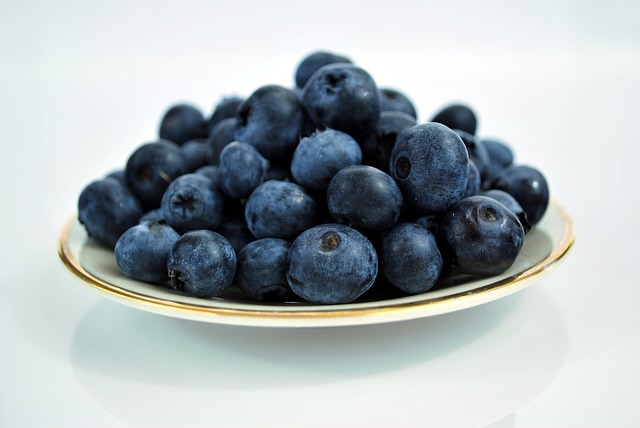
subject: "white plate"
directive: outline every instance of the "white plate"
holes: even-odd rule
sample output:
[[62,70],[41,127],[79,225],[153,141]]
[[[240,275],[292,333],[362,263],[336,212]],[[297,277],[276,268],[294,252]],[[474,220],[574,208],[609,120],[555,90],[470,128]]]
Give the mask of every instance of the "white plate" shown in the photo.
[[372,293],[365,299],[350,304],[330,305],[318,305],[303,303],[266,304],[253,302],[243,298],[239,291],[231,291],[220,297],[204,299],[189,296],[166,287],[131,280],[122,275],[116,265],[113,252],[101,247],[88,238],[83,228],[73,216],[64,227],[58,243],[58,253],[67,268],[87,285],[118,302],[143,310],[168,316],[215,323],[252,326],[285,327],[319,327],[373,324],[406,320],[442,314],[475,306],[498,299],[523,289],[541,275],[548,272],[562,260],[572,246],[575,238],[575,228],[569,213],[556,202],[552,201],[543,219],[527,236],[520,254],[510,269],[498,276],[462,281],[421,294],[409,296],[400,295],[379,297]]

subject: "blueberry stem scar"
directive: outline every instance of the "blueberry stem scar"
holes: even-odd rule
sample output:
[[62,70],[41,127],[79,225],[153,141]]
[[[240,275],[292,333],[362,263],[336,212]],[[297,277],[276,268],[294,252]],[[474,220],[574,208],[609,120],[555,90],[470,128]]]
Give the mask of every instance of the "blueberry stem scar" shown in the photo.
[[340,236],[336,232],[330,231],[322,235],[320,239],[320,247],[322,251],[327,252],[335,250],[339,246],[341,242]]
[[397,159],[396,164],[396,170],[398,177],[403,178],[404,178],[408,177],[411,170],[411,164],[408,158],[403,156],[402,156]]

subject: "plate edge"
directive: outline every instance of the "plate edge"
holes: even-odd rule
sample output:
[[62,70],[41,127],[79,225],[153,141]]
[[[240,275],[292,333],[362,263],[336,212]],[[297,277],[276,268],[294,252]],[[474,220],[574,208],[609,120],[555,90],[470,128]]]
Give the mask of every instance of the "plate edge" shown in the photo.
[[[475,299],[480,295],[485,297],[480,304],[490,302],[502,296],[514,293],[522,289],[531,280],[551,271],[564,258],[574,245],[576,236],[575,225],[567,210],[553,199],[551,203],[558,212],[563,226],[563,235],[548,256],[534,266],[516,275],[471,290],[434,298],[409,302],[392,302],[374,307],[352,308],[341,309],[332,306],[322,309],[287,311],[213,307],[206,305],[189,304],[143,295],[109,283],[96,277],[82,267],[79,261],[75,258],[69,245],[69,235],[77,220],[77,216],[73,216],[67,221],[60,234],[58,241],[58,254],[66,268],[81,280],[113,298],[133,305],[142,303],[150,310],[170,316],[229,324],[259,326],[311,326],[336,325],[338,320],[344,321],[344,325],[380,323],[435,315],[467,308],[475,305]],[[445,304],[456,306],[453,310],[441,310]],[[427,307],[431,309],[426,313],[417,313]],[[255,323],[255,319],[261,319],[260,325]],[[325,324],[319,324],[318,320],[325,320]],[[170,312],[178,309],[178,313]]]

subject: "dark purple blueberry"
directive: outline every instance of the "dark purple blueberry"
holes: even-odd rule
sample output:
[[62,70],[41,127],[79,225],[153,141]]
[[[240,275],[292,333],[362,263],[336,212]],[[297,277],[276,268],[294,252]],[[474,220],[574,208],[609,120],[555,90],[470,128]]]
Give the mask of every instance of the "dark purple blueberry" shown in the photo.
[[267,172],[269,168],[269,163],[254,146],[236,141],[226,145],[220,154],[219,162],[218,183],[219,187],[228,198],[239,199],[247,198],[255,188],[265,181]]
[[236,272],[236,253],[228,240],[218,233],[208,230],[194,230],[184,234],[176,241],[169,254],[167,262],[168,275],[171,281],[171,286],[175,289],[198,297],[207,298],[216,296],[231,286]]
[[216,187],[218,186],[219,168],[217,165],[206,165],[193,172],[203,175],[211,180]]
[[120,235],[136,224],[143,213],[143,209],[139,201],[125,185],[113,178],[105,178],[93,181],[83,188],[78,198],[78,220],[84,226],[88,236],[94,239],[102,245],[113,248]]
[[148,221],[155,222],[162,222],[166,223],[166,221],[163,214],[162,215],[162,210],[161,208],[157,208],[145,212],[139,219],[139,223],[148,222]]
[[350,303],[369,290],[376,278],[378,269],[378,260],[376,252],[370,241],[358,231],[345,225],[335,224],[323,224],[306,230],[293,241],[289,253],[287,280],[293,292],[305,300],[314,303],[329,304]]
[[288,255],[290,247],[290,242],[275,238],[266,238],[250,242],[238,252],[238,265],[235,282],[246,296],[257,301],[281,301],[291,300],[294,296],[287,282],[286,275],[288,264]]
[[443,266],[443,260],[433,233],[423,226],[413,223],[400,223],[395,226],[386,234],[382,240],[380,256],[381,268],[385,278],[395,287],[409,294],[414,294],[426,292],[434,286],[439,279]]
[[[306,137],[311,135],[320,129],[324,129],[326,127],[318,127],[311,119],[309,115],[303,107],[303,117],[300,138]],[[302,99],[302,90],[298,88],[296,94],[301,104],[303,104]]]
[[299,140],[302,128],[303,114],[302,106],[297,96],[292,90],[276,85],[267,85],[256,90],[239,108],[236,116],[237,120],[237,128],[235,134],[235,140],[253,145],[266,158],[270,160],[276,160],[281,157],[292,153]]
[[181,145],[190,140],[206,138],[208,134],[207,122],[199,109],[189,104],[177,104],[168,109],[160,121],[159,138],[171,141],[176,144]]
[[404,113],[416,119],[417,119],[417,113],[414,105],[406,94],[394,88],[380,88],[381,104],[381,112],[388,112],[395,111]]
[[186,172],[193,172],[199,168],[209,164],[209,148],[205,143],[205,139],[200,139],[198,140],[191,140],[184,143],[180,148],[184,159],[185,169]]
[[237,96],[228,96],[222,98],[215,106],[214,110],[211,116],[208,121],[208,126],[209,134],[214,129],[217,124],[226,119],[235,117],[235,116],[240,105],[244,102],[244,98]]
[[481,139],[467,132],[457,129],[453,129],[461,138],[467,150],[470,160],[474,162],[480,176],[481,180],[484,180],[490,165],[490,160],[488,151]]
[[441,221],[442,217],[442,213],[435,214],[431,213],[433,214],[428,214],[420,216],[414,219],[412,221],[429,231],[438,239],[439,235],[439,225]]
[[490,197],[502,203],[516,215],[520,221],[526,233],[528,233],[532,226],[530,222],[526,213],[518,202],[513,196],[506,192],[501,190],[495,189],[490,189],[485,191],[480,192],[479,195]]
[[226,216],[221,223],[215,230],[218,233],[228,239],[237,253],[246,245],[255,240],[249,229],[243,216],[239,215],[234,215],[230,216]]
[[458,135],[448,127],[438,123],[429,122],[409,128],[400,134],[391,154],[390,168],[390,174],[397,182],[401,190],[406,203],[414,207],[421,213],[429,213],[442,211],[461,199],[466,189],[469,171],[469,158],[464,144]]
[[477,128],[477,119],[473,110],[468,106],[464,104],[452,104],[445,107],[435,114],[431,121],[434,122],[440,123],[450,128],[464,131],[475,136]]
[[503,169],[513,164],[514,162],[514,154],[510,147],[504,142],[494,139],[483,138],[482,140],[483,144],[487,150],[489,161],[488,167],[483,182],[483,188],[485,183],[488,186],[498,173]]
[[342,55],[326,51],[317,51],[306,56],[298,65],[295,72],[295,81],[297,88],[303,88],[310,77],[321,67],[329,64],[340,63],[353,63],[350,59]]
[[405,113],[397,111],[382,111],[380,116],[375,133],[363,143],[363,163],[373,166],[387,173],[389,172],[389,165],[391,153],[400,133],[416,124],[416,119]]
[[526,213],[531,225],[537,224],[542,218],[549,204],[550,197],[548,184],[544,175],[537,169],[531,166],[514,164],[502,170],[494,179],[491,183],[490,188],[502,190],[512,195],[518,202]]
[[162,213],[167,223],[180,233],[198,229],[213,229],[219,226],[223,218],[224,200],[221,192],[215,187],[213,182],[202,174],[190,173],[179,177],[169,185],[162,199],[161,205]]
[[114,251],[117,265],[124,275],[135,280],[153,283],[165,282],[169,279],[167,272],[167,258],[171,249],[180,236],[175,230],[165,223],[153,221],[144,221],[130,228],[122,234],[116,243]]
[[506,206],[492,198],[478,195],[461,200],[445,212],[440,229],[447,249],[453,257],[453,263],[457,270],[463,273],[482,276],[498,275],[508,269],[514,262],[524,242],[525,232],[518,218]]
[[237,127],[237,119],[233,117],[231,118],[224,119],[214,126],[205,142],[209,149],[208,160],[210,164],[217,165],[219,162],[219,154],[225,146],[235,140],[235,134]]
[[468,177],[467,184],[463,197],[472,196],[476,194],[480,191],[481,183],[481,179],[480,174],[476,165],[471,159],[469,162],[469,173]]
[[120,168],[109,172],[106,176],[107,178],[111,178],[115,179],[119,181],[123,184],[126,185],[126,178],[124,168]]
[[317,224],[319,208],[317,202],[307,193],[303,187],[295,183],[272,180],[263,183],[255,189],[248,199],[245,206],[245,217],[249,229],[256,238],[274,237],[289,240],[293,239],[306,229]]
[[289,164],[284,165],[271,163],[265,179],[265,181],[271,180],[284,181],[293,181],[290,170]]
[[162,140],[148,143],[139,146],[130,156],[126,164],[125,173],[127,185],[138,198],[146,209],[157,208],[164,193],[170,182],[186,172],[183,156],[179,146],[167,140]]
[[330,214],[336,222],[349,225],[354,228],[372,232],[385,230],[393,226],[400,217],[403,201],[401,191],[392,177],[378,169],[367,165],[353,165],[340,170],[333,178],[327,190],[327,203]]
[[296,182],[307,188],[317,190],[326,188],[333,177],[338,171],[345,167],[362,163],[362,151],[357,142],[347,133],[331,129],[325,129],[302,139],[296,148],[291,163],[291,174]]
[[348,133],[360,143],[364,141],[369,135],[375,132],[381,109],[379,91],[373,78],[363,69],[354,65],[340,63],[323,66],[309,79],[303,89],[302,100],[304,107],[312,122],[319,128],[331,128]]

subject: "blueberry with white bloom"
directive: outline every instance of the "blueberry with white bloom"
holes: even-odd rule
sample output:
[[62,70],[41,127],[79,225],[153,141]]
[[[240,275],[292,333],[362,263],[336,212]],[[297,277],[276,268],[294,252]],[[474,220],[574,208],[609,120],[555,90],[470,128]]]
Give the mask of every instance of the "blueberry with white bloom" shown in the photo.
[[125,276],[141,281],[155,283],[163,282],[169,279],[166,268],[168,255],[173,246],[180,236],[176,231],[167,224],[161,221],[154,221],[146,220],[130,228],[122,234],[116,243],[114,250],[117,265]]
[[78,220],[84,227],[88,235],[106,247],[113,248],[120,235],[136,224],[143,213],[143,208],[138,200],[122,182],[112,178],[103,178],[91,182],[81,191],[78,201]]
[[469,172],[469,159],[466,147],[460,137],[453,131],[444,125],[433,122],[429,122],[408,128],[400,134],[391,154],[390,167],[390,173],[397,182],[403,194],[405,202],[422,213],[441,212],[461,199],[466,189]]
[[289,266],[287,272],[287,282],[295,294],[309,302],[325,304],[351,303],[370,289],[375,280],[378,270],[378,257],[373,245],[364,235],[349,226],[337,224],[322,224],[305,231],[294,240],[289,251]]
[[317,190],[326,188],[335,174],[345,167],[362,163],[362,150],[356,141],[347,133],[331,129],[325,129],[302,139],[296,148],[291,161],[291,174],[295,181],[307,188]]
[[206,298],[218,295],[231,286],[236,272],[236,253],[228,240],[218,233],[208,230],[194,230],[183,234],[175,243],[168,256],[167,263],[168,276],[174,289],[199,297]]
[[181,233],[191,230],[200,229],[213,229],[219,226],[223,218],[224,206],[224,199],[221,192],[217,189],[212,181],[202,174],[191,173],[180,176],[169,185],[162,199],[161,207],[163,216],[169,225]]

